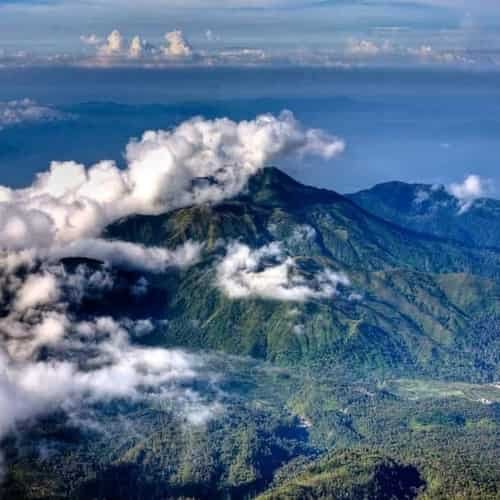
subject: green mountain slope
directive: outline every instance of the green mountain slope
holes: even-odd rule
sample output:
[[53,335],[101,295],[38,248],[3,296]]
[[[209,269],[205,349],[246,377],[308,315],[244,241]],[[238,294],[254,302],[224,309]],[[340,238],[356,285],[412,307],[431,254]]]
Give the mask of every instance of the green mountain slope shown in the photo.
[[419,471],[414,467],[398,463],[391,459],[370,450],[343,452],[320,460],[307,468],[295,477],[287,480],[285,484],[261,496],[259,500],[275,500],[284,499],[295,500],[331,499],[336,498],[349,500],[368,499],[374,500],[393,499],[409,500],[417,498],[418,493],[425,489],[425,482],[421,477]]
[[[199,425],[189,425],[167,400],[117,400],[93,404],[79,416],[63,408],[4,439],[6,473],[1,493],[5,498],[156,499],[184,498],[217,499],[331,499],[431,499],[498,498],[500,487],[500,388],[496,383],[500,378],[500,253],[410,231],[371,214],[337,193],[302,186],[276,169],[268,169],[252,180],[246,193],[220,205],[192,207],[161,215],[129,217],[107,228],[106,237],[171,248],[190,240],[206,243],[199,263],[190,268],[146,275],[149,286],[146,294],[132,299],[130,289],[141,273],[112,269],[115,288],[106,295],[86,298],[76,316],[108,315],[153,320],[154,331],[134,339],[135,343],[182,347],[202,353],[205,364],[196,378],[185,386],[215,408],[213,418]],[[278,240],[306,277],[325,267],[348,274],[350,285],[339,285],[338,296],[291,303],[261,298],[229,299],[216,285],[216,268],[231,240],[239,240],[254,249]],[[63,263],[68,269],[82,263],[100,269],[100,262],[70,258]]]
[[[134,216],[108,227],[107,236],[149,245],[174,247],[190,239],[207,243],[201,264],[173,278],[153,277],[156,298],[161,297],[165,307],[149,311],[158,319],[168,319],[168,325],[158,329],[151,341],[159,344],[208,348],[257,357],[284,364],[307,364],[333,370],[346,368],[360,374],[376,370],[383,374],[416,374],[493,381],[500,373],[496,350],[498,346],[496,319],[500,306],[500,288],[497,280],[500,270],[500,253],[490,249],[479,249],[406,230],[370,214],[337,193],[301,185],[276,169],[268,169],[251,181],[248,192],[233,200],[214,206],[193,207],[158,216]],[[274,241],[281,241],[288,254],[295,257],[305,272],[325,267],[346,273],[352,283],[334,299],[296,303],[257,299],[231,300],[215,287],[215,265],[224,254],[224,243],[236,239],[256,248]]]
[[347,195],[347,197],[368,211],[379,216],[384,219],[412,230],[455,240],[470,245],[500,248],[500,201],[486,198],[477,200],[465,211],[461,210],[459,201],[442,188],[423,184],[408,184],[401,182],[389,182],[377,185],[370,189]]

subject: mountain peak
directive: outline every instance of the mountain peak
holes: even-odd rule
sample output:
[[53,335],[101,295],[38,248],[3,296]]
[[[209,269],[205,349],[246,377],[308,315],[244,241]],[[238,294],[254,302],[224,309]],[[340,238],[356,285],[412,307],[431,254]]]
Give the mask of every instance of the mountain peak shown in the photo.
[[249,180],[248,187],[245,193],[239,196],[239,199],[256,203],[262,206],[284,206],[288,207],[301,206],[305,204],[329,202],[339,201],[344,198],[335,192],[302,184],[281,170],[275,167],[268,167],[259,172]]
[[352,200],[359,203],[363,206],[362,202],[367,198],[371,198],[375,197],[383,202],[383,204],[389,206],[395,210],[402,213],[413,212],[418,204],[419,193],[425,193],[428,195],[433,192],[432,185],[408,183],[400,181],[390,181],[377,184],[371,188],[347,195]]

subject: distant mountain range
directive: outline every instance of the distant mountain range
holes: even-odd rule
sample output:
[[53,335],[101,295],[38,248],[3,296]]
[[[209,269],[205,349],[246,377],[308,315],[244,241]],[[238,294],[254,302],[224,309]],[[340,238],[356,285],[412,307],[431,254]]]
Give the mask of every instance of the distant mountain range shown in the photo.
[[441,186],[435,186],[423,184],[408,184],[401,182],[387,182],[359,192],[347,195],[347,197],[368,211],[386,220],[415,231],[450,239],[470,245],[476,246],[500,248],[500,201],[494,199],[482,198],[474,201],[464,210],[459,201]]

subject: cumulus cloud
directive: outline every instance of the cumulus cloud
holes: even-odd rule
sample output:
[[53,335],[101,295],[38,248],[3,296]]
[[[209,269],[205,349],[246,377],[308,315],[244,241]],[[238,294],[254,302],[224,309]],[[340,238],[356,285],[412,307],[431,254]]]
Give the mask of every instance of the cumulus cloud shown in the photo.
[[176,30],[165,34],[166,45],[163,50],[165,55],[169,57],[190,57],[192,54],[192,49],[190,45],[185,38],[183,32],[180,30]]
[[324,299],[334,297],[337,293],[338,284],[349,286],[349,280],[344,274],[325,269],[311,276],[307,276],[300,270],[292,257],[286,256],[281,245],[275,242],[255,250],[241,243],[233,243],[228,246],[226,255],[217,266],[216,284],[230,299],[261,298],[273,300],[302,302],[313,299]]
[[24,209],[19,204],[2,202],[0,190],[0,235],[1,247],[5,249],[18,250],[25,248],[32,248],[49,246],[53,242],[54,234],[53,221],[49,214],[35,209]]
[[[325,47],[259,47],[245,46],[229,48],[220,46],[221,36],[212,29],[208,29],[201,33],[207,43],[205,48],[201,47],[196,50],[192,47],[182,30],[167,31],[162,38],[151,43],[147,42],[143,33],[133,33],[125,35],[116,29],[106,36],[94,33],[80,35],[81,43],[87,47],[79,54],[73,53],[38,54],[29,52],[0,52],[0,66],[51,65],[63,66],[106,67],[122,66],[163,68],[181,65],[214,66],[238,65],[245,66],[288,65],[300,65],[318,67],[336,67],[349,68],[368,63],[373,64],[380,60],[397,65],[419,64],[448,65],[456,65],[460,66],[472,64],[497,65],[497,57],[489,52],[438,48],[425,43],[412,46],[405,45],[400,37],[395,35],[406,27],[375,27],[373,38],[346,38],[344,50],[330,50]],[[95,54],[91,56],[89,48],[95,48]]]
[[[249,178],[273,160],[290,154],[305,155],[314,154],[331,159],[344,149],[342,141],[321,131],[303,128],[288,111],[278,116],[262,115],[251,121],[236,122],[226,119],[209,120],[194,118],[169,131],[149,131],[126,146],[126,168],[119,168],[113,161],[103,161],[89,167],[73,162],[53,162],[48,171],[39,174],[31,186],[21,189],[0,188],[0,403],[0,439],[19,423],[58,409],[69,410],[115,398],[168,398],[188,420],[199,424],[217,409],[186,385],[187,381],[195,379],[203,365],[200,358],[180,351],[142,347],[136,341],[154,329],[153,323],[94,316],[83,321],[78,315],[78,307],[86,297],[102,299],[115,287],[111,266],[151,272],[164,272],[171,267],[186,267],[196,263],[204,246],[189,242],[174,250],[144,246],[127,242],[101,239],[101,233],[108,224],[136,213],[156,214],[199,203],[216,203],[236,195],[244,189]],[[279,247],[271,246],[260,250],[232,247],[219,268],[220,285],[238,296],[262,296],[296,301],[334,296],[337,283],[346,283],[347,279],[327,269],[311,277],[303,276],[293,260],[282,255]],[[83,257],[100,260],[108,265],[66,267],[59,261],[67,257]],[[131,287],[130,294],[138,298],[148,292],[147,278],[141,278]],[[106,44],[111,52],[124,46],[119,36],[113,35]],[[277,260],[267,269],[259,269],[268,258]],[[246,266],[239,263],[246,251]]]
[[156,273],[165,272],[169,267],[184,268],[194,265],[200,258],[203,245],[196,242],[189,241],[174,250],[169,250],[164,248],[150,247],[123,241],[113,241],[95,238],[79,240],[64,246],[52,248],[49,254],[51,258],[60,259],[70,257],[81,257],[98,260],[105,263],[122,268]]
[[98,54],[102,56],[113,56],[122,55],[124,51],[125,47],[125,40],[121,33],[117,30],[113,30],[106,38],[106,43],[98,47]]
[[0,129],[11,126],[18,125],[25,123],[48,122],[69,119],[69,115],[47,106],[40,105],[36,101],[26,98],[26,99],[4,102],[0,102]]
[[190,58],[193,54],[192,48],[181,30],[177,30],[165,33],[165,44],[160,46],[156,46],[146,41],[139,35],[133,36],[130,41],[126,38],[117,30],[113,30],[106,38],[105,43],[96,35],[83,36],[79,38],[85,45],[93,45],[97,47],[97,56],[109,64],[117,63],[131,59],[135,61],[159,62],[166,59],[175,59]]
[[452,183],[447,186],[446,189],[448,193],[455,197],[459,204],[459,213],[464,213],[469,210],[477,199],[483,198],[491,192],[491,181],[483,179],[477,175],[470,175],[461,183]]
[[132,40],[129,47],[129,56],[133,58],[138,58],[142,57],[144,50],[144,43],[141,38],[140,36],[135,36]]
[[195,118],[183,123],[172,131],[147,131],[140,139],[131,141],[126,148],[127,167],[121,170],[113,161],[102,161],[88,168],[75,162],[53,162],[49,170],[39,175],[31,187],[16,190],[0,186],[0,247],[9,249],[40,248],[98,236],[104,227],[119,218],[138,213],[156,214],[195,204],[219,202],[234,196],[244,189],[249,178],[273,160],[286,155],[318,155],[326,159],[334,157],[344,150],[343,141],[320,130],[303,128],[290,112],[284,112],[277,116],[268,114],[259,116],[255,120],[236,122],[225,118],[213,120]]

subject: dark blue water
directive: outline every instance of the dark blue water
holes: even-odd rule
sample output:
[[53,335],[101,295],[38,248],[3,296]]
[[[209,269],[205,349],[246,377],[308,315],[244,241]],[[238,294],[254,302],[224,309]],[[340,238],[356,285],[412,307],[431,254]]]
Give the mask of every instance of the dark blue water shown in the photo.
[[390,70],[386,69],[340,70],[282,68],[274,69],[218,69],[120,70],[48,69],[0,70],[0,101],[29,97],[75,114],[77,118],[73,121],[10,128],[0,131],[0,183],[18,186],[31,182],[34,174],[46,168],[51,160],[73,160],[89,163],[109,158],[121,161],[124,147],[130,137],[137,136],[145,129],[168,128],[194,115],[210,117],[228,116],[234,119],[252,118],[259,113],[290,109],[308,126],[320,127],[345,138],[348,151],[340,158],[329,163],[307,160],[300,162],[288,161],[279,165],[303,181],[345,192],[369,186],[377,182],[395,179],[425,182],[447,182],[459,180],[466,174],[475,173],[492,178],[500,186],[500,74],[421,70]]

